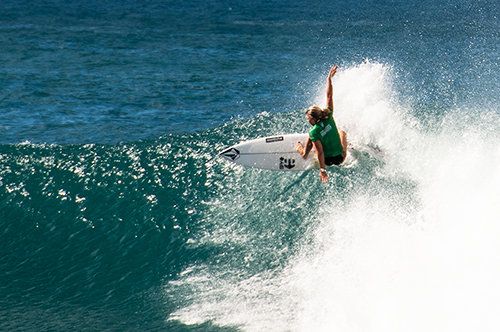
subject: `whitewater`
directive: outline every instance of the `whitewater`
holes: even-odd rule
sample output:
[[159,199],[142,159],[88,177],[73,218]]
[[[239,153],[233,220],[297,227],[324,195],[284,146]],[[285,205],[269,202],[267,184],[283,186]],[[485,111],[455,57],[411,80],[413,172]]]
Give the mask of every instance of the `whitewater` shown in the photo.
[[[335,80],[335,115],[340,127],[347,131],[351,145],[376,144],[389,155],[383,164],[364,155],[352,156],[349,164],[332,171],[332,180],[325,188],[317,184],[316,174],[310,174],[309,184],[301,183],[273,201],[261,200],[259,186],[274,187],[286,184],[285,175],[235,167],[216,160],[224,168],[234,168],[224,180],[229,182],[245,180],[241,190],[208,203],[213,209],[206,221],[217,226],[216,232],[207,232],[202,241],[243,246],[249,257],[263,255],[267,249],[258,245],[263,234],[248,233],[246,223],[257,223],[260,230],[273,229],[275,220],[268,217],[276,205],[285,207],[284,215],[299,209],[307,210],[296,223],[308,225],[296,249],[280,266],[247,276],[227,263],[224,269],[201,265],[186,268],[180,279],[166,285],[166,294],[190,298],[189,305],[173,313],[170,318],[190,324],[212,321],[223,326],[235,326],[245,331],[468,331],[472,330],[493,331],[498,326],[499,292],[496,282],[500,276],[498,215],[500,192],[498,115],[485,109],[451,109],[433,122],[414,118],[407,102],[399,100],[393,88],[394,77],[390,66],[368,62],[341,70]],[[291,130],[301,126],[301,111],[290,124]],[[301,196],[296,205],[286,203]],[[283,227],[304,227],[291,223]],[[224,213],[239,217],[226,219]],[[302,204],[309,196],[313,196],[308,204]]]

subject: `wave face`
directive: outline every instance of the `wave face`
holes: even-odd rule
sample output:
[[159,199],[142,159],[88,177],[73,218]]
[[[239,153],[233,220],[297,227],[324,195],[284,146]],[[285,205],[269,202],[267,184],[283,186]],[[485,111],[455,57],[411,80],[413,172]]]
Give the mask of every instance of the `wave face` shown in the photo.
[[[0,290],[3,317],[2,328],[35,328],[42,317],[46,327],[128,330],[224,330],[262,331],[271,326],[277,331],[329,331],[333,325],[349,331],[399,329],[459,329],[474,327],[479,316],[487,327],[497,326],[496,281],[500,273],[497,258],[499,165],[499,115],[487,110],[451,110],[437,120],[419,119],[395,93],[393,69],[383,64],[367,62],[339,71],[335,90],[337,123],[347,131],[352,149],[345,166],[329,169],[330,181],[326,186],[320,183],[317,172],[285,173],[243,168],[216,157],[219,151],[238,141],[280,133],[305,132],[304,109],[280,114],[265,113],[197,133],[165,136],[158,139],[113,145],[39,145],[27,143],[1,146],[0,191],[2,229],[0,233],[2,283]],[[365,152],[365,145],[376,145],[388,155],[382,161]]]

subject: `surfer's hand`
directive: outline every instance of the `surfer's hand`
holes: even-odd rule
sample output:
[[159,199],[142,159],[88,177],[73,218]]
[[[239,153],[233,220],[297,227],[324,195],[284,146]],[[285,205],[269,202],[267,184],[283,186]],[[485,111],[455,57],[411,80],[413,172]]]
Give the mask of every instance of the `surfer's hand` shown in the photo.
[[306,158],[305,154],[305,150],[302,144],[300,143],[302,142],[298,142],[296,146],[296,151],[300,153],[299,154],[305,159]]
[[327,183],[327,182],[329,178],[326,171],[320,171],[320,178],[323,183]]
[[329,73],[328,79],[329,77],[329,79],[333,78],[334,74],[335,75],[338,68],[338,66],[337,65],[333,65]]

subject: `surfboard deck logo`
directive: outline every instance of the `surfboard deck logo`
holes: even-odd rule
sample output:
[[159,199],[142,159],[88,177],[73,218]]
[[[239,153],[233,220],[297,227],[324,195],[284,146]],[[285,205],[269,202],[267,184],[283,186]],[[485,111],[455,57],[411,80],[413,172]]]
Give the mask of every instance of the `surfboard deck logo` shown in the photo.
[[291,169],[295,167],[295,159],[280,157],[279,169],[283,169],[288,168],[286,169]]
[[234,148],[229,148],[229,149],[220,153],[220,155],[232,161],[233,161],[237,160],[240,156],[240,151]]
[[266,143],[280,142],[284,140],[284,137],[282,136],[278,136],[280,137],[270,137],[266,138]]

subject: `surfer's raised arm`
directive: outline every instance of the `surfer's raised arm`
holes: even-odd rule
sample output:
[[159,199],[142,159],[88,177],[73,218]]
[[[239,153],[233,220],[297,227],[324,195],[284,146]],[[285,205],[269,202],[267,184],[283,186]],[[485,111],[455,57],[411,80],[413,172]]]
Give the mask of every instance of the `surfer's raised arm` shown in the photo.
[[330,70],[328,77],[327,88],[326,95],[327,93],[327,107],[329,107],[333,113],[334,110],[333,93],[333,88],[332,79],[336,73],[338,66],[336,65],[334,65]]

